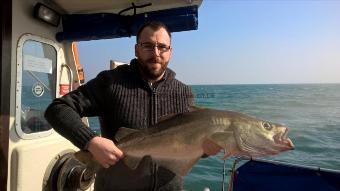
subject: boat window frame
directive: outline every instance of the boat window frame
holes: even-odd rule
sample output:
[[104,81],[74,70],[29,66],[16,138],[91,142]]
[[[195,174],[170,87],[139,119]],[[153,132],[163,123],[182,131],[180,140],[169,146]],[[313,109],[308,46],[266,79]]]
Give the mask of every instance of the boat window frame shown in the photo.
[[[59,79],[59,72],[61,64],[59,59],[61,55],[60,50],[61,50],[57,43],[55,41],[38,36],[31,34],[25,34],[20,37],[18,41],[16,53],[17,57],[16,66],[16,80],[15,78],[16,84],[16,98],[15,121],[15,129],[18,136],[22,139],[36,139],[49,136],[50,135],[54,132],[53,128],[49,129],[49,130],[30,133],[26,133],[22,130],[21,123],[21,112],[22,108],[21,106],[22,102],[21,98],[22,94],[22,79],[23,57],[23,50],[25,42],[30,41],[34,41],[52,46],[55,49],[56,53],[56,82],[55,86],[58,87],[57,81],[58,83]],[[57,98],[58,96],[58,88],[55,88],[55,96],[53,97]]]

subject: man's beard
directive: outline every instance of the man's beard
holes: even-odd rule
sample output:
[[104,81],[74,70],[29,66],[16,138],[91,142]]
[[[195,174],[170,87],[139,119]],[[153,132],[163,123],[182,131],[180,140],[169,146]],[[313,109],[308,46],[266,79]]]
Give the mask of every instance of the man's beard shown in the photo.
[[[139,64],[141,71],[145,77],[149,79],[154,80],[158,79],[165,71],[167,67],[168,63],[169,62],[163,62],[156,59],[151,58],[144,61],[139,59]],[[159,63],[161,64],[161,68],[157,70],[153,69],[151,64],[149,63]]]

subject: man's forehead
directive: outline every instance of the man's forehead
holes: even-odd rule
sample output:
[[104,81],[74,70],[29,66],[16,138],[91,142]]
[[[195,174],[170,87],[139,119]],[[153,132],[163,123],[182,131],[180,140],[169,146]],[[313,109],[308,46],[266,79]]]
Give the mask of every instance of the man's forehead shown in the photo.
[[166,30],[163,28],[162,27],[155,30],[150,27],[145,27],[141,33],[140,36],[140,41],[149,40],[156,40],[164,43],[169,42],[170,42],[170,37]]

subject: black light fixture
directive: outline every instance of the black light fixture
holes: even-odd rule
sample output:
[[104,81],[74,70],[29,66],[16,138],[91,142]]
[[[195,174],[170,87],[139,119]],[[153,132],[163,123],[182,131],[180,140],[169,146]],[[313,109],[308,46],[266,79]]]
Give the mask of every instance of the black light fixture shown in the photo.
[[57,26],[59,25],[60,17],[61,17],[59,13],[58,13],[54,10],[40,3],[37,3],[34,8],[34,15],[35,17],[40,19],[49,24],[54,25],[52,26]]

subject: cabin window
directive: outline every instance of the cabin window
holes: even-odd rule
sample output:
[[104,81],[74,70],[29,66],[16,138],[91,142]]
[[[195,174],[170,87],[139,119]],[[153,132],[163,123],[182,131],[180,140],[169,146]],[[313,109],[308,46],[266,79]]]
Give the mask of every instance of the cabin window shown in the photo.
[[55,47],[49,44],[35,40],[28,39],[24,41],[21,50],[20,60],[18,59],[19,64],[17,65],[18,69],[17,92],[17,99],[20,98],[17,102],[17,123],[16,123],[18,134],[24,138],[33,138],[37,136],[31,136],[45,134],[42,132],[50,131],[51,127],[45,119],[44,117],[44,113],[47,107],[56,96],[56,90],[55,86],[57,77],[56,73],[57,63],[57,52]]

